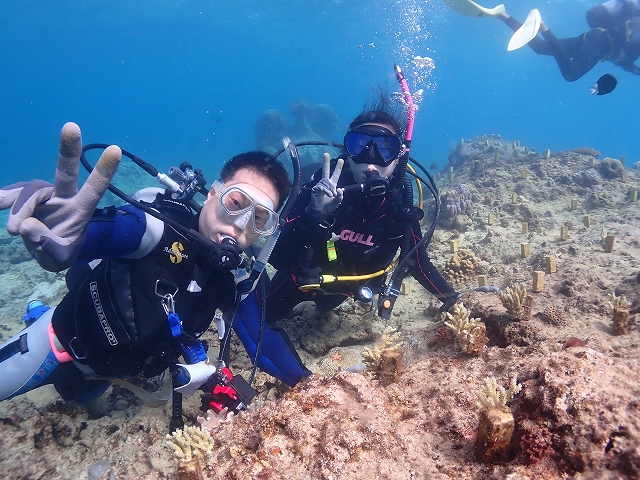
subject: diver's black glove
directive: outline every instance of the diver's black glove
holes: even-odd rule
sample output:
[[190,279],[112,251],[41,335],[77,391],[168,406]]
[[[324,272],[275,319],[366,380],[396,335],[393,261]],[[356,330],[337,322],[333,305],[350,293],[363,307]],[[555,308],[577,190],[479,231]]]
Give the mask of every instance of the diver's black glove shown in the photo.
[[257,393],[240,375],[234,376],[227,367],[222,367],[200,388],[207,393],[201,395],[202,403],[200,409],[205,412],[212,410],[217,414],[225,408],[230,412],[237,414],[241,411],[245,410]]

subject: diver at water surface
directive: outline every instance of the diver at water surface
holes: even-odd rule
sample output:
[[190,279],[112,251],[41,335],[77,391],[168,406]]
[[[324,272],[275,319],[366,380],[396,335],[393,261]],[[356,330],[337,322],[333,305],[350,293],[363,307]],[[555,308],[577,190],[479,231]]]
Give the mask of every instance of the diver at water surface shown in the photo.
[[592,69],[599,62],[610,62],[636,75],[640,75],[640,67],[635,62],[640,56],[640,0],[611,0],[590,9],[586,15],[590,30],[576,37],[558,39],[542,20],[539,11],[532,9],[524,23],[519,22],[508,14],[502,4],[490,9],[481,6],[470,0],[444,0],[453,9],[468,16],[498,18],[510,27],[514,32],[507,50],[514,50],[527,45],[539,55],[553,56],[565,80],[572,82],[579,79]]

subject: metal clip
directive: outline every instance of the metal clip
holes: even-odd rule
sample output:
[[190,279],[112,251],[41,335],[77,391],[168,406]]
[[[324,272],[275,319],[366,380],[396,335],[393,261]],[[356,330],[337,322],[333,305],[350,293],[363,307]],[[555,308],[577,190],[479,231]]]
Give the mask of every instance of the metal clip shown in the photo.
[[167,294],[163,296],[161,301],[164,309],[167,315],[175,313],[175,303],[173,295],[169,294]]
[[166,314],[168,315],[175,312],[175,302],[174,297],[178,291],[177,286],[174,294],[168,293],[161,294],[158,290],[160,280],[156,280],[155,286],[154,290],[156,295],[161,298],[161,302]]

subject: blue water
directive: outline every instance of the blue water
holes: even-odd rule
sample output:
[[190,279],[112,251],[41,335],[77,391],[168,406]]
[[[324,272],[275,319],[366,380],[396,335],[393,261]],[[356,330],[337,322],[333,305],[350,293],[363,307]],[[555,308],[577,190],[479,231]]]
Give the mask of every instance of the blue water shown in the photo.
[[[640,159],[640,139],[637,116],[640,103],[640,79],[606,62],[575,83],[564,82],[552,58],[536,56],[528,47],[512,53],[505,50],[512,31],[495,19],[471,19],[449,10],[441,1],[263,0],[216,1],[26,0],[4,3],[0,23],[0,49],[2,53],[0,139],[4,183],[36,177],[53,178],[60,127],[68,120],[81,125],[85,142],[115,143],[164,169],[187,159],[213,180],[223,161],[240,152],[255,148],[254,125],[265,109],[278,108],[291,120],[287,106],[300,97],[312,104],[327,103],[336,111],[344,128],[373,96],[378,85],[396,90],[393,67],[396,62],[405,68],[412,90],[425,89],[425,97],[417,114],[413,153],[421,162],[445,164],[449,150],[462,138],[496,132],[534,148],[556,151],[588,146],[601,150],[603,156],[627,156],[628,164]],[[522,20],[535,6],[558,37],[577,35],[586,29],[585,10],[600,2],[571,0],[560,1],[506,0],[507,11]],[[601,74],[610,72],[620,80],[617,89],[608,96],[591,96],[587,90]],[[417,67],[410,62],[415,55],[433,58],[436,69],[416,80]],[[340,141],[342,130],[333,135]]]

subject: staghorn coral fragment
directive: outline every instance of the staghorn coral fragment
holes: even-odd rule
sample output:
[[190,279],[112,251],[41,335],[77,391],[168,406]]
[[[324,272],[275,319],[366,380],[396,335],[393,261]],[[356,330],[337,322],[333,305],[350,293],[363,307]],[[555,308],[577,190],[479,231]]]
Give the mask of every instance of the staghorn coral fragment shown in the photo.
[[369,378],[375,379],[379,379],[381,372],[381,360],[387,356],[386,354],[398,352],[401,344],[398,339],[400,335],[400,332],[395,332],[391,327],[387,327],[384,331],[378,343],[371,348],[365,347],[362,352],[363,362],[366,366],[365,373]]
[[625,335],[628,331],[629,307],[630,306],[624,295],[620,296],[621,297],[616,296],[615,292],[610,294],[610,300],[608,303],[608,307],[613,316],[613,331],[614,335]]
[[523,319],[527,312],[525,307],[527,294],[525,285],[521,283],[516,283],[500,292],[500,298],[503,305],[507,310],[510,317],[520,320]]
[[486,327],[482,321],[478,318],[469,318],[470,313],[464,306],[462,302],[453,307],[454,314],[446,313],[448,320],[444,321],[445,326],[449,327],[457,337],[459,345],[464,352],[476,355],[480,355],[488,341],[486,334]]
[[228,408],[226,407],[217,414],[212,410],[208,410],[205,417],[197,416],[197,420],[201,428],[208,431],[211,434],[217,432],[221,424],[226,423],[234,423],[234,412],[228,412]]
[[503,460],[508,453],[515,424],[512,412],[506,407],[506,403],[522,390],[522,385],[517,382],[517,377],[513,375],[508,390],[498,384],[495,378],[491,377],[484,378],[481,390],[475,393],[478,401],[482,407],[479,413],[479,425],[476,433],[475,446],[477,456],[484,462],[493,462]]
[[629,304],[624,295],[619,297],[615,295],[615,292],[610,294],[610,300],[607,305],[612,313],[615,309],[624,308],[629,308]]
[[522,390],[522,384],[517,383],[517,378],[514,374],[510,382],[509,388],[507,389],[497,383],[496,379],[492,377],[485,377],[480,391],[476,392],[476,396],[481,407],[498,407],[503,406]]

